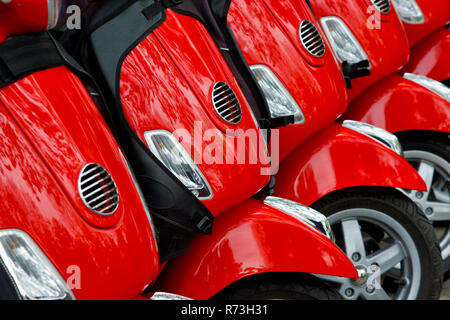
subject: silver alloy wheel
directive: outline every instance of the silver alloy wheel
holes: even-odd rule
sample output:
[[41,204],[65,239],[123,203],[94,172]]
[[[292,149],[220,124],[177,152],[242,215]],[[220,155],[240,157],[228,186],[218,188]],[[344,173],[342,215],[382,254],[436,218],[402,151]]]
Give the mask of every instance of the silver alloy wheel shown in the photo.
[[[421,265],[418,251],[412,238],[406,229],[396,220],[380,211],[364,208],[355,208],[341,211],[329,216],[329,220],[336,234],[340,224],[343,244],[338,244],[355,266],[360,274],[360,279],[355,280],[346,278],[317,275],[319,278],[336,283],[340,293],[346,300],[355,300],[359,298],[370,300],[409,300],[416,299],[419,293],[421,281]],[[377,242],[377,250],[368,250],[368,240],[375,241],[370,236],[370,232],[366,229],[369,225],[383,231],[383,239]],[[386,283],[390,287],[387,291],[385,287]],[[396,284],[396,290],[392,288],[392,284]]]
[[424,192],[411,191],[407,193],[408,197],[419,205],[426,215],[435,225],[444,222],[448,221],[449,223],[445,225],[444,230],[437,230],[440,247],[441,246],[443,261],[450,257],[450,165],[447,161],[436,154],[421,150],[409,150],[404,152],[405,159],[413,165],[426,183],[428,191]]

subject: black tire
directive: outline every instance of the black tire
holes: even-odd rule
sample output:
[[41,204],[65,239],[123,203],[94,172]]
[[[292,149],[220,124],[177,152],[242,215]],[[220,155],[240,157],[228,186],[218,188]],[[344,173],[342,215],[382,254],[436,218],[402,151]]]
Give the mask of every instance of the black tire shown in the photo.
[[309,274],[303,274],[301,275],[289,273],[285,274],[278,274],[268,274],[250,277],[242,280],[226,289],[214,298],[218,300],[342,300],[341,295],[331,286]]
[[[442,277],[443,269],[440,250],[432,225],[422,212],[413,202],[396,190],[392,190],[383,188],[366,188],[364,189],[353,189],[341,191],[330,195],[317,202],[313,207],[325,215],[329,217],[332,222],[332,216],[338,217],[337,213],[352,209],[368,209],[380,212],[393,219],[402,227],[407,231],[413,241],[417,251],[421,266],[420,279],[420,285],[417,296],[413,298],[421,300],[430,299],[434,300],[439,299],[442,286]],[[342,239],[340,241],[336,227],[333,228],[337,237],[337,244],[345,251]],[[365,237],[364,242],[364,246],[368,246],[367,241]],[[361,230],[363,229],[364,223],[368,223],[363,221],[361,224]],[[373,230],[379,233],[382,229],[378,230]]]
[[[450,163],[450,139],[447,137],[435,137],[431,138],[423,137],[405,137],[400,140],[404,150],[405,151],[423,151],[428,152],[437,156],[447,161],[447,163]],[[450,278],[450,256],[448,256],[443,258],[444,269],[445,275],[445,279]],[[447,229],[446,233],[450,233],[450,211],[449,213],[449,221],[442,222],[436,223],[436,228],[445,228]],[[438,239],[439,243],[442,239]]]

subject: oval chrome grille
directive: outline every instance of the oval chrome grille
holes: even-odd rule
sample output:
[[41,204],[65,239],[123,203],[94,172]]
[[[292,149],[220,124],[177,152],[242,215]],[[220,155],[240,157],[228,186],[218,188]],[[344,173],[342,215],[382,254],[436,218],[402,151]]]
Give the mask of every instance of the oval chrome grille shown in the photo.
[[306,50],[312,55],[316,57],[322,57],[325,52],[325,46],[322,38],[318,30],[314,24],[308,20],[304,20],[301,24],[299,30],[299,35],[302,43]]
[[389,0],[371,0],[371,1],[378,11],[379,11],[384,14],[388,14],[391,10],[391,6]]
[[87,207],[94,212],[98,214],[107,216],[113,214],[117,208],[119,201],[119,196],[117,188],[110,174],[101,165],[94,163],[90,163],[84,167],[80,173],[78,180],[78,187],[81,198]]
[[242,112],[240,104],[237,97],[234,92],[228,84],[222,81],[215,83],[212,93],[212,99],[215,110],[222,119],[231,124],[237,124],[241,121],[242,117]]

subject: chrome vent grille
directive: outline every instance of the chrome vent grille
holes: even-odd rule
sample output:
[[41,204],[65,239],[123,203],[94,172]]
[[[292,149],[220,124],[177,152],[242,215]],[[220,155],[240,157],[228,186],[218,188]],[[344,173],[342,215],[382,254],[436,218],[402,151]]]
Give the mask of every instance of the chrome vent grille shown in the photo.
[[234,92],[227,83],[221,81],[214,84],[212,95],[212,99],[215,110],[222,119],[231,124],[237,124],[241,121],[242,117],[242,111],[237,97]]
[[371,1],[378,11],[379,11],[384,14],[388,14],[391,10],[391,6],[389,0],[371,0]]
[[117,188],[110,174],[101,166],[94,163],[90,163],[84,167],[80,173],[78,180],[78,187],[81,198],[87,207],[92,211],[98,214],[106,216],[111,215],[114,213],[118,206],[119,200],[119,196]]
[[300,26],[299,35],[302,43],[306,50],[312,55],[316,57],[322,57],[325,52],[325,46],[322,38],[318,30],[314,24],[307,20],[303,20]]

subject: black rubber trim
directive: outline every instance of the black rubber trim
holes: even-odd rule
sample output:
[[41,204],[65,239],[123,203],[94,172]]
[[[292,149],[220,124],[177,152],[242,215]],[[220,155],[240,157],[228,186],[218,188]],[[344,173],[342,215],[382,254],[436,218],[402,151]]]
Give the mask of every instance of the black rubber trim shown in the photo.
[[46,32],[15,37],[0,44],[0,88],[7,86],[35,72],[63,65],[63,61],[56,50],[54,44]]
[[4,264],[0,257],[0,300],[19,300],[21,299],[21,295],[20,295],[16,286],[9,273],[4,265]]
[[369,60],[365,59],[367,60],[363,60],[356,63],[350,63],[346,61],[345,60],[342,64],[342,72],[344,76],[350,79],[353,79],[370,75],[371,73],[370,68],[370,64]]

